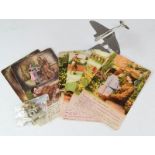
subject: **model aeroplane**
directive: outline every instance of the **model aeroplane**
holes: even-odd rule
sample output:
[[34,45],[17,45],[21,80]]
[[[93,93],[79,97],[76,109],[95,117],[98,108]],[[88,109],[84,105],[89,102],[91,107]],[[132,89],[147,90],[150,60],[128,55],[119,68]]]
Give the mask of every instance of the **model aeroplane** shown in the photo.
[[100,44],[98,44],[91,49],[99,49],[103,50],[107,52],[114,51],[119,54],[120,52],[120,48],[117,40],[115,34],[115,30],[119,28],[123,27],[127,29],[129,29],[129,27],[122,21],[120,21],[120,25],[117,26],[110,29],[104,26],[97,22],[92,20],[93,21],[90,21],[91,26],[93,27],[96,32],[95,36],[94,34],[95,40],[96,41],[102,40],[103,42]]

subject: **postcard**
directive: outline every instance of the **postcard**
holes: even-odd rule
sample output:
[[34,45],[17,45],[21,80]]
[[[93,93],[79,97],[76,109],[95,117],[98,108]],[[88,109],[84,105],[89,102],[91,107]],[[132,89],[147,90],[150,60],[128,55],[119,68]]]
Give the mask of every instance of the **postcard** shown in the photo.
[[47,116],[48,104],[49,98],[48,94],[44,94],[44,95],[37,97],[31,100],[25,101],[23,105],[23,107],[26,112],[28,116],[31,120],[31,122],[35,125],[41,125],[47,122]]
[[77,86],[75,90],[75,93],[78,94],[86,87],[97,72],[101,67],[107,60],[110,54],[106,52],[104,52],[100,50],[92,49],[94,50],[89,50],[90,54],[90,55],[87,61],[87,65],[86,63],[84,74],[81,77],[77,84]]
[[72,51],[67,51],[65,52],[60,52],[58,56],[58,60],[59,72],[59,82],[60,96],[59,100],[60,110],[60,114],[61,116],[63,112],[66,104],[64,103],[69,101],[66,100],[65,102],[64,91],[65,91],[65,87],[67,76],[67,69],[69,61],[69,53]]
[[93,78],[91,82],[89,84],[82,92],[79,96],[78,101],[75,103],[82,107],[81,108],[90,110],[92,113],[96,113],[96,115],[100,115],[101,119],[102,120],[100,121],[105,123],[114,129],[119,129],[122,123],[143,87],[150,74],[149,70],[120,55],[114,54],[114,57],[109,58],[109,59],[108,63],[105,63]]
[[[21,100],[24,101],[28,99],[24,91],[15,75],[14,75],[11,65],[10,66],[2,70],[2,73],[6,79],[9,83],[10,85],[14,90]],[[30,56],[35,55],[40,52],[39,50],[35,50],[35,51],[30,53],[30,54],[24,57],[25,58]]]
[[[69,118],[70,112],[73,119],[73,115],[72,115],[74,112],[74,116],[76,112],[77,114],[75,115],[79,115],[79,111],[81,114],[81,111],[76,110],[77,108],[75,103],[76,103],[78,96],[82,91],[90,82],[93,77],[101,67],[104,63],[106,63],[110,55],[111,54],[98,50],[91,50],[90,52],[89,50],[90,56],[88,57],[87,64],[85,66],[85,70],[80,79],[77,83],[74,95],[72,96],[70,101],[68,105],[65,109],[63,114],[65,118]],[[82,112],[82,113],[81,118],[82,116],[82,115],[86,117],[88,112],[87,111],[87,109],[85,109],[86,111]],[[89,117],[95,117],[90,113]],[[97,115],[96,117],[98,117]]]
[[47,103],[47,110],[46,112],[48,120],[52,120],[59,112],[59,104],[58,102],[60,94],[59,86],[58,73],[58,65],[57,58],[53,51],[50,48],[43,51],[36,50],[23,58],[14,63],[2,71],[3,74],[10,84],[16,93],[22,101],[22,102],[26,103],[26,101],[35,101],[35,98],[38,102],[41,98],[39,97],[45,94],[47,94],[49,98],[49,100]]
[[[85,71],[85,67],[87,63],[88,55],[89,57],[90,52],[86,51],[76,50],[78,51],[72,51],[60,53],[59,60],[60,63],[59,64],[60,67],[59,68],[60,73],[59,73],[61,88],[62,88],[64,88],[61,94],[60,102],[61,104],[61,110],[60,114],[64,115],[63,114],[63,112],[66,107],[68,104],[72,95],[74,92],[77,86],[78,81],[80,80],[82,76]],[[62,77],[65,79],[63,83],[63,87],[62,86],[62,80],[60,79],[63,79]],[[65,59],[63,62],[62,59]],[[62,72],[63,70],[63,74]],[[63,76],[61,76],[62,74]],[[62,66],[64,67],[61,67]]]
[[74,93],[77,86],[77,84],[81,78],[84,72],[85,72],[88,56],[88,52],[86,51],[74,51],[69,53],[69,57],[67,69],[67,75],[65,87],[65,92],[70,92]]
[[80,51],[71,51],[69,52],[68,63],[66,76],[66,80],[64,90],[63,97],[64,95],[64,102],[69,102],[72,95],[75,91],[77,87],[77,85],[85,71],[88,58],[90,54],[90,52],[86,51],[82,51],[78,50]]
[[63,90],[65,87],[67,75],[67,70],[69,58],[69,52],[60,52],[58,56],[58,60],[59,72],[59,86],[60,90]]
[[58,80],[58,70],[57,59],[54,53],[51,49],[46,49],[46,50],[33,55],[30,55],[18,61],[12,65],[11,64],[12,71],[18,81],[25,93],[28,99],[31,99],[35,97],[33,94],[34,90],[37,87],[39,87],[49,82],[49,81],[53,81]]
[[[69,103],[69,106],[66,106],[64,110],[63,115],[62,115],[64,119],[73,120],[88,121],[101,122],[101,119],[100,115],[95,115],[97,114],[92,111],[85,108],[82,107],[84,106],[79,105],[81,104],[75,103],[79,101],[79,97],[78,99],[79,96],[75,94],[74,93]],[[89,109],[91,108],[90,106]]]

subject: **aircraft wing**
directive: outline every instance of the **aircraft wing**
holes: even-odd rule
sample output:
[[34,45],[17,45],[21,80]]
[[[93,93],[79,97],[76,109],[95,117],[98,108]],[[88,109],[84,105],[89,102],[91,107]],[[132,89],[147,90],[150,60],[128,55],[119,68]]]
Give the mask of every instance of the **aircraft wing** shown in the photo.
[[109,30],[108,28],[95,21],[91,20],[90,23],[93,28],[96,32],[97,33],[93,36],[96,37],[97,37],[101,35]]

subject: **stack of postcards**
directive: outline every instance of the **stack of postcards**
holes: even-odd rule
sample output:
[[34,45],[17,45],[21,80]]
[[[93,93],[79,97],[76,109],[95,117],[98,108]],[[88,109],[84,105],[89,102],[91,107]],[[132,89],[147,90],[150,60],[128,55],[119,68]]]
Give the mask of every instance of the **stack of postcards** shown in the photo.
[[138,95],[143,87],[150,74],[150,71],[124,57],[113,52],[109,53],[96,49],[81,51],[83,50],[60,52],[57,58],[52,49],[47,49],[42,51],[37,50],[6,68],[2,72],[23,103],[21,107],[17,109],[17,124],[23,125],[31,123],[35,125],[41,125],[50,121],[59,116],[65,119],[73,120],[90,121],[105,123],[114,129],[118,129],[120,126],[126,115],[129,111]]

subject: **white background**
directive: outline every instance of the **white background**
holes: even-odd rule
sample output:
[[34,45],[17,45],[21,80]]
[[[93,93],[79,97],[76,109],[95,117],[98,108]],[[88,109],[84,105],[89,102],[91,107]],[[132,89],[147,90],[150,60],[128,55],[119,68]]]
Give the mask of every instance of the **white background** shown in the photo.
[[[0,135],[155,135],[155,102],[154,98],[155,90],[155,77],[154,73],[155,69],[155,57],[154,46],[155,42],[154,38],[155,34],[155,20],[124,20],[130,26],[130,30],[121,29],[116,32],[116,35],[121,48],[121,54],[131,59],[149,69],[153,72],[152,73],[144,88],[138,97],[135,103],[121,127],[118,131],[115,131],[103,124],[91,122],[69,121],[58,118],[44,126],[40,127],[29,126],[21,128],[16,127],[14,110],[15,106],[21,104],[21,102],[2,75],[0,75]],[[43,50],[50,47],[58,54],[59,51],[82,49],[87,49],[95,45],[93,35],[95,32],[89,24],[89,20],[0,20],[0,70],[1,70],[17,60],[28,54],[35,49]],[[112,27],[118,24],[119,20],[97,20],[108,27]]]

